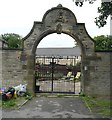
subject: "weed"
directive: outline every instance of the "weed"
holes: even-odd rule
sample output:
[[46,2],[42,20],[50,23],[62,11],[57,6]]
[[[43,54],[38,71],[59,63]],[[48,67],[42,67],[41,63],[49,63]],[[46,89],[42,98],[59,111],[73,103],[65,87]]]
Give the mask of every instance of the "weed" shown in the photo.
[[20,102],[26,100],[24,99],[28,100],[26,99],[31,99],[32,97],[32,95],[28,92],[26,92],[23,97],[21,96],[19,96],[15,98],[14,97],[5,101],[1,100],[0,103],[0,107],[7,108],[13,108],[18,106],[18,102],[19,104]]
[[42,93],[37,95],[40,95],[40,97],[48,97],[50,95],[47,93]]
[[25,99],[31,99],[32,97],[31,93],[27,92],[26,92],[23,97],[25,97]]
[[83,96],[87,96],[82,92],[81,93],[80,91],[79,96],[85,97]]
[[68,96],[74,97],[79,95],[73,94],[56,94],[57,97],[68,97],[66,96],[70,97]]
[[0,107],[2,107],[2,100],[0,100]]
[[64,97],[66,95],[64,94],[56,94],[57,97]]

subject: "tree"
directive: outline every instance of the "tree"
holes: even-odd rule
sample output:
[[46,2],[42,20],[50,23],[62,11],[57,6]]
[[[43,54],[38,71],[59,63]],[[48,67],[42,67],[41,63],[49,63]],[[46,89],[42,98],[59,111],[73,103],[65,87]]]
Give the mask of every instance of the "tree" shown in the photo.
[[112,50],[112,36],[108,36],[107,34],[107,36],[101,35],[102,36],[98,36],[94,37],[95,43],[95,49],[98,50]]
[[[98,13],[100,14],[99,17],[96,17],[95,20],[96,25],[100,28],[100,27],[104,27],[104,24],[105,26],[107,22],[107,18],[112,15],[112,1],[108,2],[108,0],[107,1],[105,0],[105,2],[101,2],[101,6],[99,7],[98,8]],[[76,6],[78,6],[82,7],[84,3],[84,0],[82,0],[80,1],[82,2],[78,2],[81,0],[76,0],[75,1]],[[91,4],[92,4],[97,0],[85,0],[85,3],[87,1]],[[111,18],[112,20],[112,17]]]
[[20,35],[12,33],[9,33],[1,35],[4,40],[8,43],[8,48],[22,48],[22,37]]
[[[98,13],[100,13],[99,17],[94,18],[96,19],[95,22],[96,24],[99,28],[104,26],[104,24],[105,26],[107,22],[106,21],[110,14],[111,16],[112,14],[112,1],[110,2],[103,2],[101,3],[101,7],[98,7]],[[111,19],[112,19],[112,18],[111,17]]]

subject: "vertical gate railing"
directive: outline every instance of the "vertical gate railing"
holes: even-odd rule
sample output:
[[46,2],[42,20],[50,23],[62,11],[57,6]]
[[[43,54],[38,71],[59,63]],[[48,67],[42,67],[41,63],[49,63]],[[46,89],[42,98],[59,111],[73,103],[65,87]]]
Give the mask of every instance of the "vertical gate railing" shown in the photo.
[[35,81],[36,85],[35,83],[36,92],[49,92],[66,93],[75,93],[76,89],[75,80],[76,73],[78,70],[76,68],[75,63],[75,59],[73,58],[59,58],[52,56],[54,57],[39,57],[35,60],[37,60],[36,66],[35,64],[35,69],[36,77]]

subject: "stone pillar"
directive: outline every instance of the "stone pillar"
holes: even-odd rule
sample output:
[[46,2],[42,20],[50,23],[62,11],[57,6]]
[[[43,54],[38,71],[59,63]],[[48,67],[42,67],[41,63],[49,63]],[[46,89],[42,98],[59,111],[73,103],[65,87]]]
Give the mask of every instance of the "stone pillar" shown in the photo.
[[87,59],[83,58],[82,61],[81,74],[81,82],[82,92],[86,94],[88,94],[88,89],[90,77],[88,76],[90,76],[89,72],[90,74],[89,67],[89,61]]
[[28,57],[27,66],[28,72],[27,73],[27,77],[26,77],[28,85],[27,84],[28,90],[28,92],[29,90],[31,94],[35,95],[35,75],[34,77],[35,73],[34,69],[35,67],[35,55],[31,54],[33,55],[29,55]]
[[[111,88],[112,82],[112,54],[110,54],[110,98],[112,101],[112,86]],[[112,23],[112,20],[111,21]]]
[[82,60],[82,70],[83,68],[82,72],[83,76],[82,82],[83,86],[83,92],[87,95],[89,95],[95,97],[100,97],[109,98],[111,93],[110,89],[111,73],[111,58],[112,60],[111,54],[106,52],[107,53],[102,52],[98,53],[98,51],[96,56],[92,56],[90,57],[88,56]]

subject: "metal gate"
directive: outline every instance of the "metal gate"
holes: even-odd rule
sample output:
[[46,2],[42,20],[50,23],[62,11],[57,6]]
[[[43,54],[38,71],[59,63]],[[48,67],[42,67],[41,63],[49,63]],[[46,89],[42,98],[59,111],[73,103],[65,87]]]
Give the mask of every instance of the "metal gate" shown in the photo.
[[50,93],[77,93],[77,95],[80,91],[80,82],[75,83],[75,77],[78,70],[79,72],[80,68],[76,68],[75,63],[75,58],[61,57],[38,57],[36,58],[35,71],[35,92],[44,93],[46,92]]

